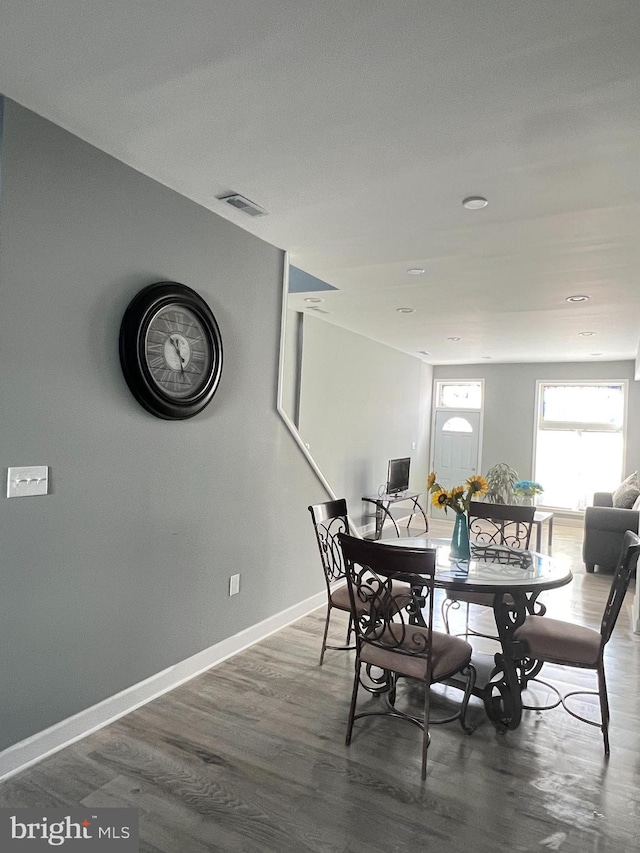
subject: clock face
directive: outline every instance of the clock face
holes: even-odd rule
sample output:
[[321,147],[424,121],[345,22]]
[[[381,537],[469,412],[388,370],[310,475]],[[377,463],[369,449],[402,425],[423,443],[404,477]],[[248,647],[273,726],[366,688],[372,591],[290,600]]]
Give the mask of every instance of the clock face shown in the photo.
[[175,282],[159,282],[143,289],[133,298],[124,315],[120,332],[120,357],[125,379],[136,399],[152,414],[165,419],[182,419],[191,417],[201,411],[211,400],[218,386],[222,368],[222,342],[216,321],[207,303],[193,290]]
[[151,319],[145,337],[145,355],[152,381],[166,394],[171,398],[182,399],[193,397],[207,382],[211,360],[211,351],[206,332],[201,321],[191,310],[178,303],[171,303],[165,307],[160,308]]

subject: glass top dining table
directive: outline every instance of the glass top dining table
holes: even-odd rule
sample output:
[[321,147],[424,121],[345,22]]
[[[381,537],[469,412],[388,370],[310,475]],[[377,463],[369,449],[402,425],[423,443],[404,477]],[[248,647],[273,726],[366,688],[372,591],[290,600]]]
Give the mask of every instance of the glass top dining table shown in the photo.
[[546,607],[537,600],[541,592],[564,586],[572,581],[572,573],[562,562],[547,555],[527,550],[512,549],[505,546],[471,543],[471,560],[450,559],[449,539],[414,537],[379,540],[380,544],[436,551],[435,587],[444,589],[453,597],[458,593],[470,592],[493,594],[493,608],[501,650],[495,654],[493,668],[486,683],[475,691],[483,700],[488,717],[499,731],[514,729],[520,725],[522,713],[521,683],[541,665],[528,657],[527,650],[514,638],[514,633],[528,615],[543,615]]
[[500,593],[524,590],[532,593],[563,586],[572,580],[572,572],[565,566],[548,555],[526,550],[513,549],[505,546],[471,543],[471,560],[455,560],[450,557],[450,540],[442,538],[406,537],[377,540],[382,544],[425,550],[436,550],[436,586],[451,590]]

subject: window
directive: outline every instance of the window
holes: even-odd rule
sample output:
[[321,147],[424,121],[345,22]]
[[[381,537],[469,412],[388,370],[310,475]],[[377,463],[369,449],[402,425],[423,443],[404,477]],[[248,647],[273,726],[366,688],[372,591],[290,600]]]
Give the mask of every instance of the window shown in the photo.
[[480,409],[482,406],[482,385],[481,381],[438,381],[436,384],[436,407],[442,408]]
[[446,421],[442,427],[442,432],[472,433],[473,429],[468,420],[462,417],[452,417]]
[[542,388],[540,415],[540,425],[542,429],[579,429],[589,431],[621,431],[623,422],[624,404],[623,384],[598,385],[584,384],[560,385],[544,384]]
[[624,428],[626,382],[599,383],[579,382],[539,382],[538,387],[538,417],[536,438],[534,479],[544,487],[544,495],[538,500],[548,506],[573,510],[583,510],[590,502],[595,491],[613,490],[623,478]]

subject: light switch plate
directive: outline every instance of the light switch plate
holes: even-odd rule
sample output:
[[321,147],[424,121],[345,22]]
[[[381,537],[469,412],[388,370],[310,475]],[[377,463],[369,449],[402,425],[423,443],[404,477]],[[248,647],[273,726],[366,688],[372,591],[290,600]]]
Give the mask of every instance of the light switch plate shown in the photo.
[[48,494],[48,466],[25,466],[23,467],[12,467],[8,468],[7,480],[7,498],[44,495]]
[[231,596],[239,593],[240,589],[240,574],[236,574],[229,577],[229,596]]

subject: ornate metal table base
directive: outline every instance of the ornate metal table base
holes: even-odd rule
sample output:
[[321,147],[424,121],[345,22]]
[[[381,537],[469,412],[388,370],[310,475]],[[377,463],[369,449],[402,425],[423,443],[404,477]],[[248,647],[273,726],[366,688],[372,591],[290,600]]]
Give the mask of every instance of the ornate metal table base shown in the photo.
[[494,658],[495,666],[482,693],[486,714],[499,732],[516,729],[520,724],[523,710],[522,691],[530,680],[540,671],[542,664],[535,660],[528,658],[522,645],[514,640],[514,632],[524,621],[527,614],[544,615],[545,606],[536,602],[537,595],[513,592],[507,596],[495,596],[494,610],[502,651],[496,654]]

